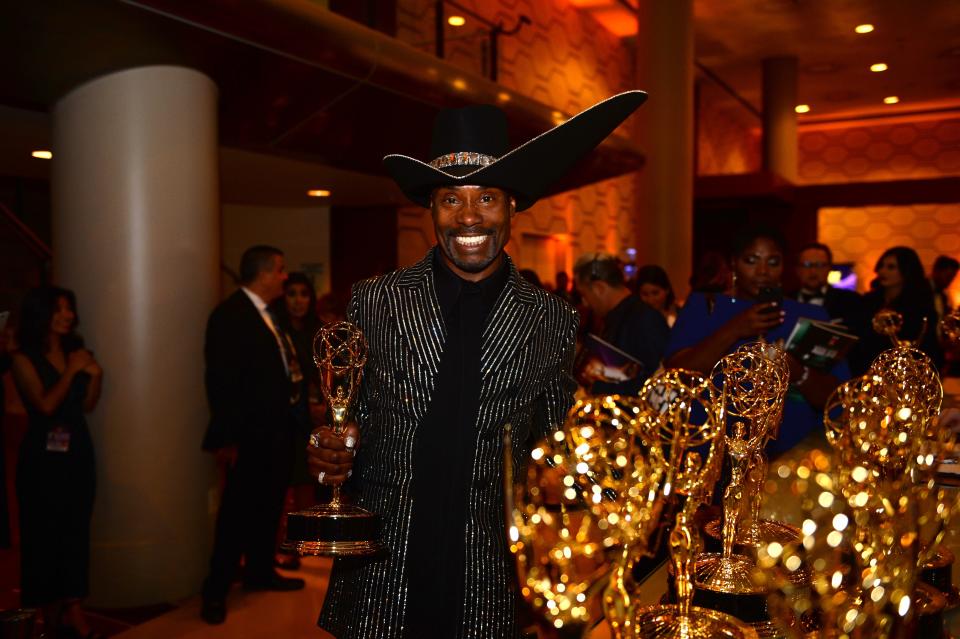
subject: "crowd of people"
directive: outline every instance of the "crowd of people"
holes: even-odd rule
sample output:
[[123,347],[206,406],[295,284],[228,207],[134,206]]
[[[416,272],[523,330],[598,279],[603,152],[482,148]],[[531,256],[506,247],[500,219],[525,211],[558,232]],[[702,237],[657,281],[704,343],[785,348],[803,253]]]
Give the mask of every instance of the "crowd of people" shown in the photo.
[[[794,265],[798,289],[785,296],[769,298],[769,291],[780,291],[787,266],[784,240],[776,231],[749,228],[736,236],[723,263],[707,255],[691,280],[691,291],[681,305],[665,271],[657,265],[642,266],[629,281],[619,260],[610,254],[590,253],[577,260],[572,277],[558,272],[553,293],[576,307],[581,315],[577,380],[586,394],[633,394],[661,365],[708,372],[719,358],[749,340],[785,341],[800,318],[833,322],[859,339],[846,357],[825,370],[807,366],[788,355],[793,389],[786,404],[783,423],[770,453],[789,449],[819,424],[823,403],[838,381],[863,372],[889,341],[874,331],[870,320],[882,308],[897,310],[904,319],[900,337],[914,342],[942,368],[953,363],[937,332],[938,319],[953,309],[946,291],[960,268],[957,259],[941,255],[927,278],[917,253],[908,247],[891,247],[878,259],[869,291],[863,295],[828,284],[833,259],[829,246],[815,242],[801,249]],[[323,422],[324,407],[312,354],[312,337],[322,322],[341,318],[318,304],[314,283],[303,273],[286,273],[281,250],[259,245],[246,251],[241,262],[241,287],[211,314],[206,341],[206,381],[212,418],[203,445],[216,455],[224,486],[209,574],[203,588],[203,619],[215,624],[224,620],[226,594],[242,562],[245,589],[293,590],[303,588],[303,580],[283,576],[274,568],[297,569],[299,560],[278,550],[283,534],[283,512],[316,504],[321,490],[307,463],[306,443],[315,424]],[[89,528],[95,490],[94,448],[84,415],[97,406],[103,371],[78,334],[77,302],[70,290],[47,287],[31,291],[24,299],[15,340],[3,343],[3,366],[10,368],[28,415],[29,427],[20,451],[16,475],[20,511],[23,605],[41,607],[47,625],[64,637],[95,637],[79,605],[88,592]],[[520,273],[541,288],[531,271]]]
[[[284,507],[305,507],[319,498],[317,484],[346,484],[358,505],[379,515],[386,556],[334,563],[318,625],[340,638],[460,636],[464,627],[477,636],[518,636],[520,623],[507,548],[503,506],[504,432],[509,423],[514,467],[528,458],[535,443],[562,425],[579,384],[585,394],[634,393],[661,365],[708,372],[722,356],[751,339],[786,340],[800,320],[838,321],[857,341],[848,356],[820,369],[788,354],[792,388],[773,454],[790,447],[817,426],[822,405],[839,380],[862,371],[886,344],[871,328],[872,314],[885,307],[903,315],[901,338],[914,341],[942,367],[946,358],[936,330],[939,317],[951,309],[946,289],[957,272],[957,260],[939,258],[929,281],[914,250],[892,247],[877,262],[871,290],[863,298],[830,287],[831,250],[820,243],[803,247],[796,267],[801,289],[785,297],[782,288],[787,256],[784,239],[776,231],[749,227],[739,233],[726,251],[700,255],[688,295],[681,305],[662,267],[644,266],[629,280],[616,257],[598,252],[579,257],[570,276],[560,273],[551,295],[531,272],[520,272],[505,251],[513,220],[642,104],[647,95],[632,91],[611,97],[508,153],[505,114],[489,104],[442,111],[437,119],[429,164],[398,154],[383,158],[387,170],[410,201],[431,210],[437,243],[416,265],[355,284],[345,317],[363,331],[369,347],[363,381],[344,438],[328,428],[311,341],[319,324],[335,318],[304,274],[287,273],[283,251],[272,246],[252,246],[241,256],[239,288],[213,310],[206,325],[204,363],[210,418],[201,446],[216,458],[223,484],[209,567],[202,589],[201,617],[210,625],[225,622],[229,589],[238,576],[247,590],[293,591],[304,588],[304,580],[277,572],[297,562],[278,554]],[[51,637],[96,637],[80,605],[88,590],[90,522],[95,494],[95,454],[85,415],[96,407],[105,373],[78,335],[78,300],[67,290],[47,286],[30,292],[24,301],[13,352],[7,361],[28,414],[28,429],[19,453],[16,490],[20,509],[22,603],[40,608]]]

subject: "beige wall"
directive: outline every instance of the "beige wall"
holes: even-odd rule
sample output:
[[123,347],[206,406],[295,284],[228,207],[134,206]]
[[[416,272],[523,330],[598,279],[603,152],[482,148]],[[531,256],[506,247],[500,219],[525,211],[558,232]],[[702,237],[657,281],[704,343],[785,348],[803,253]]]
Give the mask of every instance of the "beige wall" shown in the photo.
[[[314,276],[318,296],[330,291],[330,208],[325,206],[304,208],[295,208],[247,206],[226,204],[222,206],[221,251],[223,263],[237,273],[243,250],[258,243],[272,245],[284,251],[288,271],[308,270],[313,266],[318,266],[323,270]],[[221,280],[224,295],[236,287],[227,275],[222,275]]]

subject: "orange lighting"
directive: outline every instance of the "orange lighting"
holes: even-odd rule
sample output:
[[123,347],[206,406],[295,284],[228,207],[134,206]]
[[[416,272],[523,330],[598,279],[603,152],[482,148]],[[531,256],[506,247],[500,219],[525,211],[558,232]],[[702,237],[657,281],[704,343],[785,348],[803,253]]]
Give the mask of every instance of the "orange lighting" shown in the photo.
[[870,66],[870,70],[873,72],[882,72],[888,70],[888,65],[885,63],[875,63]]
[[899,102],[900,100],[898,96],[889,96],[884,98],[884,100],[883,100],[885,104],[895,104]]
[[874,31],[874,26],[871,24],[862,24],[855,27],[855,32],[859,34],[865,34]]
[[804,104],[800,104],[795,107],[795,109],[796,113],[801,114],[808,113],[811,109],[810,105]]
[[324,189],[312,189],[307,191],[307,195],[311,197],[328,197],[331,195],[331,191]]
[[459,15],[453,15],[449,16],[447,21],[450,25],[455,27],[459,27],[464,25],[466,21],[464,17]]
[[453,88],[459,91],[463,91],[467,88],[467,84],[465,80],[461,78],[455,78],[451,83]]
[[497,96],[498,100],[502,102],[507,102],[511,100],[511,95],[506,92],[502,91],[497,94]]
[[31,156],[35,158],[48,160],[52,159],[53,155],[51,151],[47,150],[36,150],[31,153]]

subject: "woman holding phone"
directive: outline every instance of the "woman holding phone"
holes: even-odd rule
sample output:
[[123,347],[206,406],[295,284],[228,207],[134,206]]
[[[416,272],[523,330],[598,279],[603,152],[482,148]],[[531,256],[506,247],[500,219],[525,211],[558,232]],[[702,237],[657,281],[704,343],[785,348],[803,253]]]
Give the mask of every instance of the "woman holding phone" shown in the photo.
[[24,299],[17,339],[19,350],[13,355],[12,368],[14,379],[28,414],[28,428],[19,452],[16,483],[20,512],[21,548],[21,602],[24,607],[41,607],[48,636],[67,639],[100,637],[91,628],[81,608],[81,602],[88,592],[90,525],[95,489],[95,474],[93,445],[84,414],[95,407],[100,395],[102,369],[75,331],[78,322],[74,293],[54,286],[31,290]]
[[[786,243],[776,230],[753,227],[743,230],[735,237],[730,253],[732,280],[732,295],[716,293],[692,293],[676,319],[665,354],[665,367],[682,368],[709,373],[717,361],[743,344],[763,337],[767,342],[785,342],[800,317],[823,321],[830,321],[823,308],[783,298],[781,284]],[[821,371],[806,366],[788,353],[791,387],[784,410],[783,422],[776,439],[768,445],[768,453],[774,455],[790,449],[816,427],[822,426],[822,409],[830,393],[841,380],[850,377],[846,362],[841,362],[829,371]]]

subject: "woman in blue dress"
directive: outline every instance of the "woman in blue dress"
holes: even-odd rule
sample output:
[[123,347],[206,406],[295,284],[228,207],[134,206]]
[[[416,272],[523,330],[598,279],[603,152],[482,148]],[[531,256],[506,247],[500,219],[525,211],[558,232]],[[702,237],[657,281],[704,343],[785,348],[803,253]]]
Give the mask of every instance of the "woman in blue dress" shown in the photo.
[[[708,373],[719,359],[743,344],[763,337],[767,342],[785,342],[800,317],[827,322],[829,318],[823,308],[783,298],[775,293],[780,290],[786,244],[779,233],[771,229],[750,228],[741,232],[734,240],[731,255],[732,284],[731,295],[719,293],[692,293],[676,319],[665,354],[665,367],[683,368]],[[822,410],[827,398],[840,381],[850,376],[846,362],[840,362],[829,371],[821,371],[804,365],[796,358],[788,354],[791,384],[778,437],[768,445],[768,453],[773,456],[791,448],[813,430],[822,427]]]

